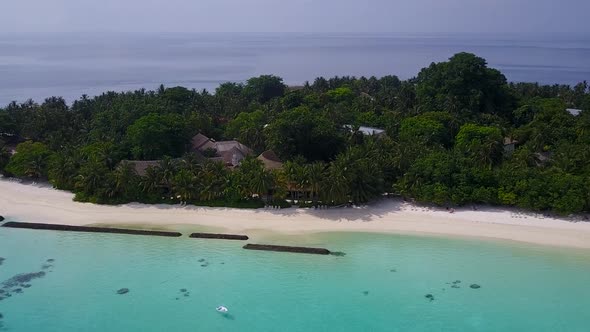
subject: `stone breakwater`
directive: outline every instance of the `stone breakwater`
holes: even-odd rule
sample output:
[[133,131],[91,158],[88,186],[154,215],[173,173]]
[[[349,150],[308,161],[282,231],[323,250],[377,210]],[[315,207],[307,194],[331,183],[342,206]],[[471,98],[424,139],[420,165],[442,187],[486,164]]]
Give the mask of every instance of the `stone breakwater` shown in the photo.
[[298,247],[288,246],[270,245],[264,244],[247,244],[242,248],[251,250],[274,251],[281,252],[304,253],[310,254],[329,255],[330,253],[329,249],[322,248]]
[[248,236],[244,235],[225,234],[203,233],[193,233],[188,236],[191,238],[213,239],[237,240],[248,240],[249,238]]
[[[78,226],[39,223],[15,222],[11,221],[3,224],[1,227],[22,229],[48,230],[82,232],[120,234],[170,237],[181,237],[182,233],[177,232],[129,229],[114,228],[106,227]],[[285,246],[266,244],[247,244],[242,248],[250,250],[255,250],[285,252],[310,254],[343,256],[346,254],[339,252],[333,252],[324,248],[299,247],[291,246]],[[250,238],[246,235],[223,234],[207,233],[193,233],[189,235],[190,238],[213,239],[236,240],[247,240]],[[3,262],[0,259],[0,264]],[[43,268],[46,269],[45,265]]]
[[169,237],[179,237],[183,235],[179,232],[157,231],[147,230],[127,229],[103,227],[79,226],[52,224],[37,223],[15,222],[7,222],[1,226],[4,227],[13,228],[30,229],[45,230],[68,231],[80,232],[103,233],[119,234],[138,235],[158,236]]

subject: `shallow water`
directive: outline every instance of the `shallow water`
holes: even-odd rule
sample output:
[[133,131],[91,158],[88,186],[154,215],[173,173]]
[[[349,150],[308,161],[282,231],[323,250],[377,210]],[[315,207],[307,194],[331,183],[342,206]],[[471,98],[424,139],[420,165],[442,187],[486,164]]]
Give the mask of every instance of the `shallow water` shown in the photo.
[[559,35],[523,36],[457,35],[341,34],[274,34],[270,33],[152,34],[31,34],[9,35],[0,33],[0,106],[13,100],[22,101],[31,98],[39,102],[50,96],[63,96],[70,102],[84,94],[92,96],[109,90],[124,91],[142,88],[154,89],[162,83],[168,86],[182,85],[190,88],[214,90],[220,83],[228,81],[242,81],[261,74],[274,74],[283,77],[288,84],[300,84],[319,76],[327,77],[348,75],[365,76],[397,75],[403,79],[413,77],[432,62],[443,61],[459,51],[472,52],[487,59],[491,66],[500,70],[512,81],[571,84],[590,79],[590,40],[589,36]]
[[[32,286],[17,294],[14,286],[4,289],[14,294],[0,302],[1,325],[9,331],[392,331],[588,331],[587,314],[590,309],[590,252],[523,245],[423,237],[365,234],[321,234],[296,237],[276,236],[264,240],[277,243],[319,246],[347,253],[342,257],[249,251],[241,249],[244,242],[61,232],[10,229],[0,228],[0,257],[6,258],[0,266],[0,284],[20,273],[46,272],[45,276],[27,282]],[[226,305],[230,311],[226,317],[215,311],[217,305]],[[115,294],[120,288],[129,288],[129,293],[122,295]],[[470,288],[471,283],[481,285],[479,289]],[[425,298],[432,293],[433,301]]]

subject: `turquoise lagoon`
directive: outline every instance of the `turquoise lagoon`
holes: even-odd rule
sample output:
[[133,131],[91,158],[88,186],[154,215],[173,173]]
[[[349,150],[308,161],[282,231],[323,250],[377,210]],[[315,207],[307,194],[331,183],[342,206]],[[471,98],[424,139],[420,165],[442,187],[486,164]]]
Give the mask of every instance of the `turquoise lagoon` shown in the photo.
[[[322,246],[347,253],[343,257],[249,251],[241,249],[243,242],[171,238],[8,229],[0,228],[0,256],[5,259],[0,266],[0,281],[13,295],[0,301],[0,330],[19,331],[300,331],[590,331],[590,251],[540,247],[521,244],[425,237],[366,234],[325,234],[293,236],[264,235],[255,241]],[[46,274],[26,282],[31,286],[16,294],[14,286],[6,286],[16,274],[42,272]],[[230,308],[230,315],[224,316],[214,310],[219,304]],[[129,287],[129,294],[117,295],[116,290]],[[479,289],[470,288],[471,283],[481,285]],[[433,294],[433,302],[426,298],[426,294]]]

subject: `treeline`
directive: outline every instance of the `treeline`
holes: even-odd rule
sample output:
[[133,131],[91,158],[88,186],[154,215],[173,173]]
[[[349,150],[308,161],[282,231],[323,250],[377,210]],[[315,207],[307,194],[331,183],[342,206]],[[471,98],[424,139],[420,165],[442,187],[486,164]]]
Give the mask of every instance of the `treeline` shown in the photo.
[[[475,203],[515,206],[542,211],[549,210],[564,214],[590,211],[590,91],[585,81],[573,87],[565,85],[544,86],[530,83],[508,83],[500,72],[487,66],[485,60],[468,53],[460,53],[445,62],[431,64],[412,79],[403,82],[394,76],[363,78],[347,77],[321,78],[297,88],[286,87],[280,78],[268,75],[249,79],[246,83],[223,83],[212,93],[178,87],[120,93],[109,92],[93,98],[85,96],[68,106],[62,98],[51,97],[40,104],[32,102],[12,103],[0,110],[0,168],[5,175],[47,179],[57,188],[74,191],[78,200],[106,203],[137,201],[151,203],[162,202],[251,207],[263,205],[262,198],[276,205],[285,205],[285,198],[300,198],[308,204],[362,204],[387,193],[441,205],[461,205]],[[233,170],[190,153],[190,140],[197,132],[218,139],[236,139],[259,153],[271,148],[285,163],[281,170],[267,170],[258,159],[248,158]],[[151,167],[140,177],[126,160],[161,160],[158,166]],[[358,126],[384,128],[386,135],[363,135]],[[586,110],[577,115],[569,114],[567,107]],[[515,151],[505,148],[505,139],[515,143]],[[8,149],[17,143],[14,155]]]

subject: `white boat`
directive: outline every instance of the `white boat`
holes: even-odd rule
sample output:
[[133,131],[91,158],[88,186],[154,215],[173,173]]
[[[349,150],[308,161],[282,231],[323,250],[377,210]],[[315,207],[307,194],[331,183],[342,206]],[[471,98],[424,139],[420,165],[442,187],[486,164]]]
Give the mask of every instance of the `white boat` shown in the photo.
[[223,313],[227,313],[228,312],[228,308],[224,306],[218,306],[216,309],[216,311]]

